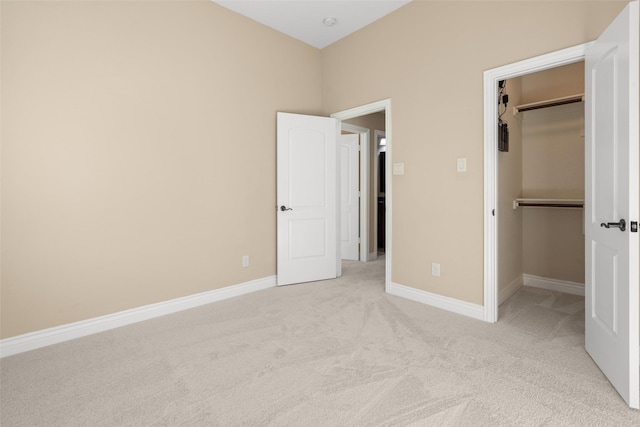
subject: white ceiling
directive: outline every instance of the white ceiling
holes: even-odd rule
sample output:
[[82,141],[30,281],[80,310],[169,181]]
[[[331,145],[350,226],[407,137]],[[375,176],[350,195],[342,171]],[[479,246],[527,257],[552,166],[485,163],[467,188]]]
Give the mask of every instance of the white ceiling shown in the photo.
[[[321,49],[392,12],[412,0],[212,0],[216,3],[315,47]],[[323,24],[323,20],[328,17],[336,18],[336,24],[332,27],[328,27]]]

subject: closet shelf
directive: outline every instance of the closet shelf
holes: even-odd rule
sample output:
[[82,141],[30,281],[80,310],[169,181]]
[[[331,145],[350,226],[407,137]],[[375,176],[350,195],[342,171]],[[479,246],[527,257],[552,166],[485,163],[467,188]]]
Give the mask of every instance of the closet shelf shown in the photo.
[[540,109],[557,106],[580,102],[584,102],[584,94],[575,94],[577,95],[566,96],[564,97],[547,100],[526,104],[516,106],[512,107],[514,108],[513,114],[515,115],[520,112],[522,112]]
[[584,199],[544,199],[522,198],[516,198],[513,203],[513,209],[520,207],[527,207],[550,208],[570,208],[579,209],[584,208]]

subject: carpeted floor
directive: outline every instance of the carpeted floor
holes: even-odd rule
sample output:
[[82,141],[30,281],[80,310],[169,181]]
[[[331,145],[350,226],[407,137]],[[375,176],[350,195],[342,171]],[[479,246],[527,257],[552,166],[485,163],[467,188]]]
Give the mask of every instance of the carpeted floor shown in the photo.
[[384,260],[371,263],[346,262],[342,279],[275,288],[6,358],[1,360],[1,426],[23,426],[399,426],[640,426],[640,411],[629,410],[584,351],[584,301],[579,297],[525,287],[502,306],[500,322],[492,325],[384,294],[383,287]]

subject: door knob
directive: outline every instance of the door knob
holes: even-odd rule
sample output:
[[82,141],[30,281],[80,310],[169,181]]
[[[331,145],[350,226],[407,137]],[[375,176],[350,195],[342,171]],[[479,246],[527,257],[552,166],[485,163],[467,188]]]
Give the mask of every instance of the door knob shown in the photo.
[[619,222],[615,222],[601,223],[601,227],[608,228],[619,228],[621,232],[626,230],[626,222],[624,219],[620,219],[620,221]]
[[280,210],[284,212],[285,211],[294,210],[291,208],[287,208],[286,206],[282,205],[280,208]]

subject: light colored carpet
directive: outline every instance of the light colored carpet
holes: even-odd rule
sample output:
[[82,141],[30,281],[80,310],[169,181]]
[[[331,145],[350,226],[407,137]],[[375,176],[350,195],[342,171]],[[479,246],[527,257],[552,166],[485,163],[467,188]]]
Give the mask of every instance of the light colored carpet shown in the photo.
[[523,289],[501,307],[501,320],[493,326],[383,293],[383,260],[370,263],[345,262],[343,277],[337,280],[275,288],[3,359],[1,363],[1,426],[303,426],[542,426],[640,426],[640,412],[628,409],[584,351],[583,298],[534,289]]

